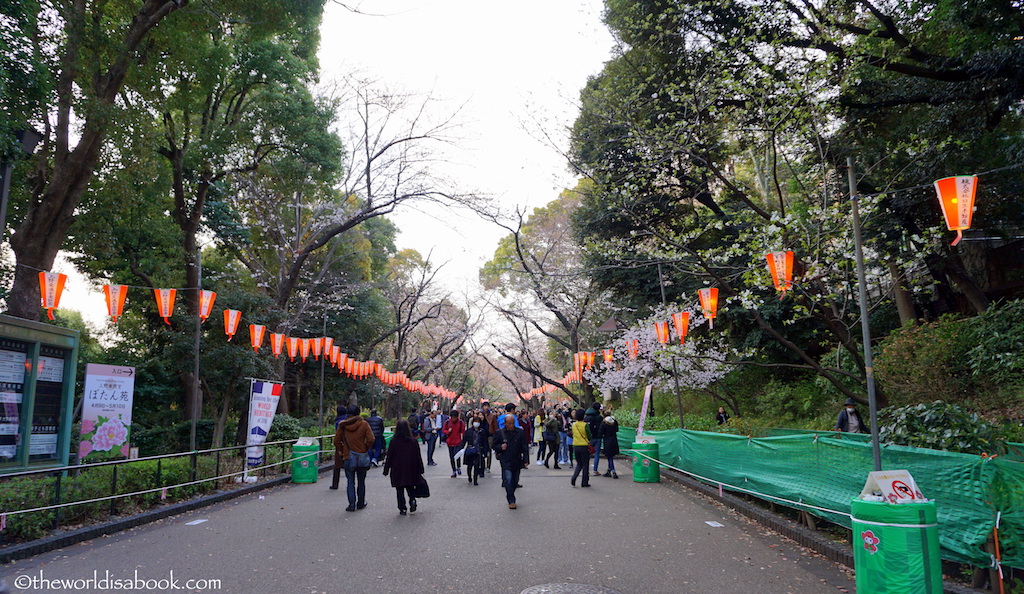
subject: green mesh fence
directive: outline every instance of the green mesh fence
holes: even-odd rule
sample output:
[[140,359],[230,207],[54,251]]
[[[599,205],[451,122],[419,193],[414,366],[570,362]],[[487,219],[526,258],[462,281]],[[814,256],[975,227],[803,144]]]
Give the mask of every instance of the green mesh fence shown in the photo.
[[[870,440],[864,435],[804,432],[760,438],[676,429],[650,432],[658,442],[661,461],[725,489],[742,490],[795,503],[791,506],[850,528],[850,501],[859,494],[873,465]],[[990,566],[991,558],[984,546],[1000,514],[999,536],[1004,566],[1024,567],[1024,463],[1008,456],[991,458],[925,449],[890,445],[882,448],[882,466],[886,469],[908,469],[924,494],[936,502],[942,558],[978,566]],[[635,429],[623,428],[619,433],[620,449],[629,450],[635,437]]]

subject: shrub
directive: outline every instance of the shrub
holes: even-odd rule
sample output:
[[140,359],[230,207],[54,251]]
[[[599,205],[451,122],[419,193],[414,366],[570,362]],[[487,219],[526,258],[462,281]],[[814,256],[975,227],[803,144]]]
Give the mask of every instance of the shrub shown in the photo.
[[984,313],[972,319],[966,327],[967,333],[966,340],[971,346],[967,356],[969,370],[979,383],[992,385],[1007,384],[1024,385],[1024,299],[992,306]]
[[879,439],[886,443],[965,453],[979,454],[986,453],[992,454],[1006,452],[1001,430],[975,413],[969,413],[959,406],[940,401],[886,409],[879,418]]
[[304,434],[304,429],[299,419],[293,417],[287,414],[276,414],[267,437],[268,442],[296,439]]
[[886,392],[891,404],[896,406],[941,400],[961,400],[966,396],[971,380],[971,371],[966,365],[969,349],[973,345],[964,334],[969,321],[944,315],[939,321],[930,324],[905,326],[882,341],[874,362],[880,384]]

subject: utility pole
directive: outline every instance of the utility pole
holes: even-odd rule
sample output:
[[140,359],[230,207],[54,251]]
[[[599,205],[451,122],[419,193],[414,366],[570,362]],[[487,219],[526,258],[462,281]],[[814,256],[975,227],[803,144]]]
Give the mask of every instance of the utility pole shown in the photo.
[[202,319],[200,314],[201,302],[202,271],[201,254],[201,247],[197,246],[196,251],[196,264],[198,268],[198,277],[196,291],[196,316],[194,346],[194,367],[193,371],[194,377],[192,404],[190,414],[191,419],[190,428],[190,451],[196,451],[197,447],[197,419],[201,410],[200,401],[200,351],[201,325]]
[[856,172],[853,157],[847,157],[848,182],[852,209],[856,267],[858,279],[858,290],[861,319],[864,360],[867,389],[869,402],[870,422],[874,471],[881,471],[881,464],[877,417],[877,403],[874,379],[868,304],[867,299],[866,277],[864,267],[861,225],[859,210],[859,199],[856,188]]

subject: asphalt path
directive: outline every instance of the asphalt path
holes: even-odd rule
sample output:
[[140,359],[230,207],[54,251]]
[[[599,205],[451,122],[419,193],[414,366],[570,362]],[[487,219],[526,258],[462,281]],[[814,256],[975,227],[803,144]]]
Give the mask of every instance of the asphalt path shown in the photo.
[[[853,580],[845,569],[717,504],[672,483],[634,484],[629,463],[617,460],[620,479],[591,476],[591,489],[570,486],[570,469],[553,470],[533,464],[522,473],[517,510],[508,510],[496,461],[494,471],[473,487],[464,476],[451,479],[447,456],[438,448],[437,465],[426,469],[433,496],[420,501],[417,513],[399,516],[394,491],[379,469],[372,469],[367,478],[367,508],[348,513],[343,478],[340,490],[329,490],[323,474],[318,483],[283,486],[0,567],[4,581],[16,592],[114,592],[103,579],[132,581],[135,591],[153,585],[156,591],[170,591],[172,575],[180,591],[244,593],[516,593],[541,584],[571,584],[560,591],[585,591],[584,584],[626,593],[827,593],[855,591]],[[204,580],[219,580],[219,590]]]

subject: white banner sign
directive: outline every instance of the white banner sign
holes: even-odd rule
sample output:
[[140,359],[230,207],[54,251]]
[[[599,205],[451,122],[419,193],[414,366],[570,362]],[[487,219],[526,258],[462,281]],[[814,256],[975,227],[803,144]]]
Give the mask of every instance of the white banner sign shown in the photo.
[[134,379],[135,371],[133,367],[93,364],[88,364],[86,370],[83,404],[79,458],[83,459],[88,456],[103,458],[110,458],[128,455],[134,392]]
[[252,380],[249,411],[247,446],[247,463],[249,467],[256,467],[263,464],[263,449],[262,444],[265,442],[274,418],[283,387],[282,383]]
[[644,399],[643,400],[640,417],[638,424],[636,441],[639,443],[654,443],[653,438],[649,436],[645,437],[643,435],[644,426],[650,403],[652,391],[652,386],[648,385],[645,389]]

